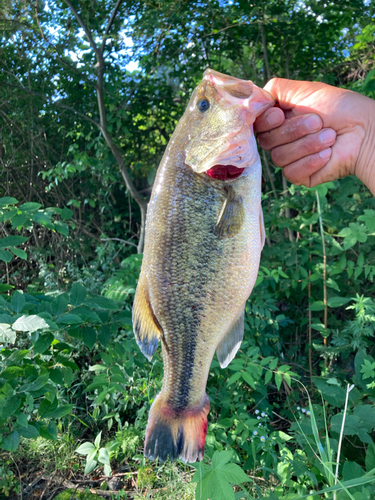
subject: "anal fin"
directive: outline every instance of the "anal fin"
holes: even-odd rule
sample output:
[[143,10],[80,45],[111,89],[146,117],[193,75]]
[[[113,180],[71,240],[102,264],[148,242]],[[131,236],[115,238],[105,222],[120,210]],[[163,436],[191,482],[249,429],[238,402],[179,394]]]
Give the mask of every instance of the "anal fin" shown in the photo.
[[242,229],[245,218],[245,211],[242,196],[236,196],[232,186],[227,186],[227,196],[225,200],[214,229],[214,234],[221,238],[232,237],[237,235]]
[[233,323],[225,335],[220,342],[217,347],[216,352],[221,368],[227,367],[228,365],[235,356],[240,346],[243,339],[244,331],[244,308],[241,313]]
[[150,361],[157,347],[159,338],[163,336],[163,331],[155,315],[150,303],[147,287],[147,282],[141,271],[133,306],[133,328],[136,340],[139,347],[142,352],[148,359]]

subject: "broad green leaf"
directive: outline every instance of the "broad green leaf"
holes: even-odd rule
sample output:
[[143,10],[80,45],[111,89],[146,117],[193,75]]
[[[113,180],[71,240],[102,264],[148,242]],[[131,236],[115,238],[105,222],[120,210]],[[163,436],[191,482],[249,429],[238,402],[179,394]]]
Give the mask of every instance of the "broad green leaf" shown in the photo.
[[23,204],[19,207],[21,211],[27,212],[31,211],[31,212],[39,210],[42,206],[41,204],[33,202],[28,202]]
[[6,250],[0,249],[0,260],[1,260],[8,263],[9,262],[12,260],[13,256],[13,255],[10,251]]
[[103,297],[98,296],[96,297],[92,297],[88,299],[86,299],[84,303],[88,306],[90,307],[103,309],[112,310],[118,310],[119,308],[116,302],[110,299]]
[[86,297],[87,292],[85,287],[79,283],[75,283],[72,287],[70,293],[70,302],[72,306],[78,306],[82,304]]
[[100,448],[99,453],[98,460],[100,463],[110,465],[110,459],[108,451],[104,448]]
[[18,431],[14,430],[14,431],[10,433],[7,437],[3,437],[2,442],[0,445],[1,448],[12,453],[15,452],[19,445],[20,441],[20,436]]
[[28,240],[28,238],[15,235],[17,236],[8,236],[0,239],[0,248],[5,248],[18,246],[24,243]]
[[49,370],[50,374],[50,379],[55,383],[59,385],[63,385],[64,381],[63,377],[63,373],[61,369],[62,368],[53,368]]
[[231,385],[235,382],[241,378],[243,372],[237,371],[228,379],[227,384],[228,386]]
[[68,225],[63,222],[59,221],[55,221],[54,224],[54,226],[55,230],[67,237],[68,235],[69,237],[69,229]]
[[19,408],[21,404],[21,399],[17,396],[12,396],[7,398],[6,398],[4,402],[4,406],[0,406],[1,412],[1,417],[4,419],[14,414]]
[[222,471],[223,477],[225,477],[227,481],[233,484],[240,484],[242,483],[251,481],[251,480],[245,473],[241,468],[241,467],[236,464],[232,463],[227,463],[229,464],[226,464]]
[[25,298],[24,294],[19,291],[15,291],[12,295],[11,300],[11,304],[13,308],[15,313],[17,313],[17,314],[21,312],[25,304]]
[[74,214],[72,210],[66,207],[64,208],[63,208],[60,215],[62,220],[65,221],[70,219]]
[[367,449],[365,461],[367,473],[368,472],[372,470],[375,469],[375,445],[374,443],[370,443],[372,444],[369,444]]
[[273,372],[269,370],[268,369],[265,373],[265,384],[268,384],[272,378]]
[[233,487],[227,482],[225,475],[218,471],[215,475],[215,479],[212,482],[212,490],[213,498],[217,500],[226,500],[235,499]]
[[250,373],[246,372],[242,372],[242,377],[248,385],[249,385],[253,388],[256,389],[256,385],[254,380]]
[[288,365],[282,365],[278,368],[278,372],[284,373],[291,370],[289,369],[292,368]]
[[55,441],[57,439],[58,431],[57,427],[55,423],[55,422],[52,421],[47,424],[49,425],[39,425],[39,430],[40,434],[43,438]]
[[112,334],[108,326],[106,325],[104,326],[100,326],[98,330],[98,341],[105,347],[109,345],[111,340]]
[[79,316],[75,314],[68,313],[56,319],[56,323],[59,324],[68,325],[72,325],[81,324],[84,320]]
[[56,407],[57,409],[58,402],[56,398],[52,404],[48,399],[44,398],[41,402],[39,406],[38,413],[39,418],[45,418],[47,417],[47,413],[51,408],[53,412]]
[[354,300],[352,298],[348,298],[336,296],[334,297],[332,297],[327,300],[327,305],[330,307],[340,307],[346,304],[352,300]]
[[50,408],[45,414],[44,418],[59,419],[71,413],[75,405],[71,404],[64,404],[66,405],[61,405],[52,411]]
[[215,468],[222,468],[224,465],[230,461],[233,455],[233,451],[231,450],[227,450],[223,451],[216,451],[213,456],[212,459],[212,467]]
[[19,318],[16,321],[12,326],[12,329],[16,331],[31,332],[29,333],[42,329],[50,328],[48,324],[44,319],[37,315],[24,315]]
[[12,197],[6,196],[8,197],[4,197],[0,198],[0,206],[2,207],[8,205],[13,205],[19,202],[18,201],[18,200],[13,197]]
[[93,471],[97,464],[97,461],[90,457],[89,459],[88,457],[86,464],[84,472],[84,475],[86,475]]
[[24,384],[24,385],[20,387],[19,391],[22,392],[33,392],[38,391],[46,385],[49,377],[49,373],[48,372],[41,375],[34,381],[30,383]]
[[21,413],[17,415],[17,424],[21,426],[22,427],[27,427],[28,425],[28,420],[27,415],[23,414],[25,413]]
[[13,229],[18,228],[19,231],[27,222],[28,224],[30,220],[30,216],[29,215],[21,214],[16,214],[11,220],[11,224]]
[[105,464],[104,467],[104,475],[108,476],[109,478],[112,474],[112,470],[110,466],[111,465]]
[[94,443],[95,447],[98,449],[100,445],[102,432],[101,430],[98,435],[96,437]]
[[355,462],[347,460],[344,464],[342,471],[343,480],[346,481],[362,477],[365,473],[365,472],[361,466]]
[[33,349],[34,355],[41,354],[45,352],[50,346],[54,338],[53,334],[49,333],[44,335],[40,335],[38,339],[35,343],[33,347]]
[[66,312],[68,307],[68,297],[66,293],[58,295],[52,302],[51,307],[52,314],[56,316],[60,316]]
[[54,227],[54,225],[50,218],[47,214],[40,212],[36,213],[30,218],[35,222],[36,222],[45,227],[48,229],[53,229]]
[[276,367],[278,363],[278,358],[273,359],[270,363],[269,366],[270,371],[271,370],[274,370]]
[[9,250],[16,256],[24,260],[27,260],[27,252],[21,249],[13,247],[9,247]]
[[313,311],[321,311],[325,309],[325,303],[324,305],[323,301],[315,301],[308,309],[308,310]]
[[6,380],[10,380],[16,378],[14,377],[22,376],[24,372],[24,368],[19,366],[9,366],[4,370],[0,373],[0,377],[5,379]]
[[26,438],[29,439],[36,439],[40,434],[39,435],[39,430],[32,424],[30,424],[26,427],[22,427],[18,428],[18,431],[21,436]]
[[76,452],[82,455],[87,455],[91,452],[96,449],[94,445],[90,442],[85,442],[76,449]]
[[0,342],[3,343],[14,343],[16,339],[16,332],[12,330],[10,324],[0,323]]
[[282,382],[282,374],[281,374],[277,372],[276,374],[275,372],[275,382],[278,390],[280,390],[280,389]]

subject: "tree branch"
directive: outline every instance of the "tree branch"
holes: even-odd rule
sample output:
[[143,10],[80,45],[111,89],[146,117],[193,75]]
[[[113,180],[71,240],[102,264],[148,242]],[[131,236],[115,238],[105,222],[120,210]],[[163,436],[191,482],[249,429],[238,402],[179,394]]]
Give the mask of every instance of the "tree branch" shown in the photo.
[[137,248],[137,245],[134,243],[123,239],[117,238],[100,238],[101,241],[118,241],[123,243],[126,244],[130,245],[136,248]]
[[117,0],[117,2],[112,13],[106,29],[103,38],[100,50],[102,57],[103,55],[107,36],[112,26],[118,11],[120,7],[123,0]]
[[78,22],[84,31],[88,40],[98,59],[98,61],[101,57],[101,53],[96,44],[92,36],[91,32],[84,22],[80,15],[78,13],[70,0],[64,0],[65,2],[68,6]]

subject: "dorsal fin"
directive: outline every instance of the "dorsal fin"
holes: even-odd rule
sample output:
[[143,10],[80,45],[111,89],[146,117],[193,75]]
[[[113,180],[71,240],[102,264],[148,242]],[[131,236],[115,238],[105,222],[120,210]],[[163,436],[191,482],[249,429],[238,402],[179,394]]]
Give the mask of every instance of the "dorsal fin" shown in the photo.
[[225,368],[231,361],[235,356],[240,346],[243,339],[244,331],[244,308],[237,318],[236,318],[216,348],[216,352],[221,368]]
[[161,338],[163,333],[162,329],[155,315],[150,303],[148,292],[147,280],[144,278],[143,273],[141,273],[138,284],[133,306],[133,328],[136,340],[139,347],[142,352],[148,359],[150,361],[157,347],[159,338]]

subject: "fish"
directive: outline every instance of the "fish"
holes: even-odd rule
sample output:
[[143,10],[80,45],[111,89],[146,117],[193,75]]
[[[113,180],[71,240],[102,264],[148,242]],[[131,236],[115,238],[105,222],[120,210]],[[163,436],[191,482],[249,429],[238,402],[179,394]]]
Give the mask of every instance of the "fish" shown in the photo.
[[147,212],[143,261],[133,306],[133,329],[139,349],[150,361],[160,340],[164,367],[163,384],[150,409],[145,438],[144,457],[162,462],[177,459],[192,463],[203,459],[210,401],[205,390],[210,367],[215,351],[221,367],[225,368],[234,357],[243,339],[245,305],[256,281],[265,235],[261,202],[261,165],[253,129],[254,119],[275,103],[271,95],[251,82],[207,69],[192,95],[188,105],[169,142],[157,172]]

